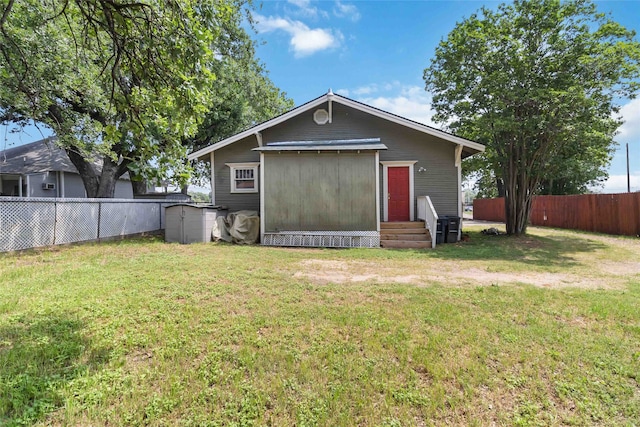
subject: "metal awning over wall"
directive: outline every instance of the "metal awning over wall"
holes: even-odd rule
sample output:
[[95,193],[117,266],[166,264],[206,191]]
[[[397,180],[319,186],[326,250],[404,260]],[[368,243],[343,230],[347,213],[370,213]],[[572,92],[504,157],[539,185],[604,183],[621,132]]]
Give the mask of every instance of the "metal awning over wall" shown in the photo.
[[379,138],[370,138],[366,139],[332,140],[310,141],[290,141],[270,143],[261,147],[254,148],[253,151],[266,152],[287,152],[310,151],[368,151],[387,150],[386,145],[382,144]]

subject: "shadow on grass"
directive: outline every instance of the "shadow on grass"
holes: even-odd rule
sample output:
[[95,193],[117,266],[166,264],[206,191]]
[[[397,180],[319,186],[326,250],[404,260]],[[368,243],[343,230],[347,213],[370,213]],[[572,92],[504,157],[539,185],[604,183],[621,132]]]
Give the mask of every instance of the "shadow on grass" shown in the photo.
[[54,314],[45,314],[31,315],[27,314],[11,320],[9,324],[0,327],[0,424],[9,426],[28,425],[44,420],[47,415],[64,405],[63,390],[66,384],[83,373],[105,363],[109,357],[107,349],[96,350],[92,348],[90,341],[83,332],[84,326],[79,320]]
[[520,236],[494,235],[484,235],[478,231],[464,232],[469,235],[469,240],[451,244],[442,244],[437,246],[435,250],[429,252],[430,256],[436,258],[462,260],[491,260],[510,261],[542,266],[565,266],[578,264],[573,256],[577,253],[593,252],[607,248],[605,244],[577,237],[571,237],[564,235],[551,238],[531,235]]

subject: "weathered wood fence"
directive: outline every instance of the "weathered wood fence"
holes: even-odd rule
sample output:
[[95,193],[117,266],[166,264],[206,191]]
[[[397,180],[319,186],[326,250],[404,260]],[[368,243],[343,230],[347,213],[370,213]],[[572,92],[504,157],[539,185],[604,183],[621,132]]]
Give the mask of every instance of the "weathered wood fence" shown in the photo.
[[169,203],[165,201],[130,199],[80,199],[0,197],[0,252],[12,251],[45,246],[123,236],[147,232],[152,232],[164,229],[164,207]]
[[[640,193],[623,193],[619,194],[596,194],[561,196],[534,196],[530,218],[530,225],[542,226],[598,232],[609,234],[635,236],[640,235]],[[505,221],[504,198],[478,199],[473,202],[473,217],[478,220]]]

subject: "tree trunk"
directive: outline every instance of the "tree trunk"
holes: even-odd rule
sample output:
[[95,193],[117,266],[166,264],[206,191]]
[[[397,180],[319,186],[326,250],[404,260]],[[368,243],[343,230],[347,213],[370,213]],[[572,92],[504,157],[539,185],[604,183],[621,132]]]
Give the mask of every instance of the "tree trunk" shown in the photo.
[[75,147],[70,147],[65,149],[69,158],[76,168],[83,182],[87,196],[87,197],[92,198],[97,197],[99,183],[99,179],[95,165],[85,160]]
[[505,197],[505,187],[503,179],[499,178],[496,178],[496,184],[498,195],[498,197]]
[[507,235],[518,235],[525,234],[529,219],[532,203],[532,197],[534,190],[534,185],[531,181],[525,170],[518,170],[516,166],[517,161],[510,160],[504,175],[505,193],[505,209],[506,229]]
[[141,176],[136,174],[130,170],[128,170],[129,175],[134,195],[142,195],[147,194],[147,181]]
[[85,187],[88,198],[114,198],[117,180],[121,177],[126,170],[127,160],[116,164],[109,156],[104,156],[102,169],[99,173],[97,167],[93,162],[86,160],[74,146],[66,149],[68,155],[71,161],[77,169]]

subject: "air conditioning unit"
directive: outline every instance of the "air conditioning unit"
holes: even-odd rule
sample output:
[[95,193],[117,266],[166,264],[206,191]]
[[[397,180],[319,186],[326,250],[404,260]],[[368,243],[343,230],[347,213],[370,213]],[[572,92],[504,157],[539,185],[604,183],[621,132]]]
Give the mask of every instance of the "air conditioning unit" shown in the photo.
[[55,190],[56,186],[55,183],[42,183],[42,189],[45,190]]

